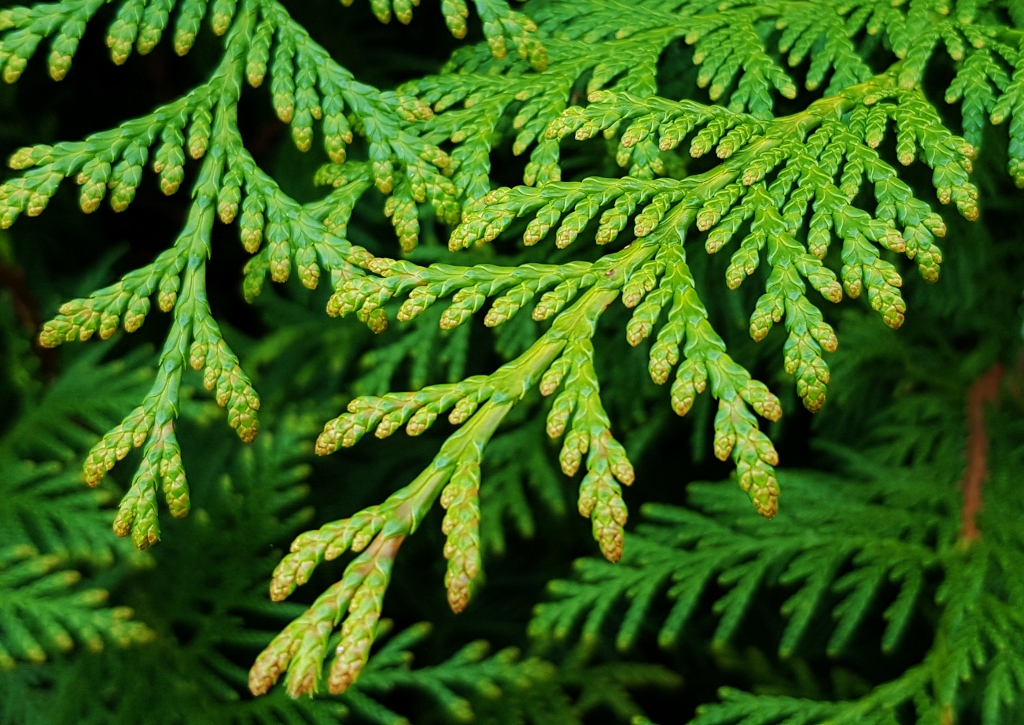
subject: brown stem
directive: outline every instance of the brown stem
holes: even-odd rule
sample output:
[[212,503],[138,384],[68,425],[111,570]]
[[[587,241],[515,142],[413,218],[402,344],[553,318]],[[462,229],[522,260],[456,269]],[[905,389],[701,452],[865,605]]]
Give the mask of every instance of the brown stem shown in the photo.
[[985,404],[994,402],[998,396],[999,388],[1005,373],[1005,366],[1001,363],[996,363],[974,381],[967,394],[967,414],[968,428],[966,457],[967,463],[962,483],[963,495],[961,541],[967,543],[981,537],[977,524],[977,517],[982,505],[982,489],[984,481],[988,475],[987,461],[988,439],[985,427]]
[[8,288],[11,292],[15,313],[19,321],[26,330],[33,332],[38,328],[40,323],[36,303],[26,283],[24,272],[20,267],[10,264],[0,262],[0,286]]
[[39,309],[34,296],[28,286],[23,269],[15,264],[0,261],[0,288],[7,288],[10,293],[16,318],[26,332],[32,336],[31,345],[33,351],[40,361],[41,370],[46,377],[50,377],[55,373],[56,365],[54,351],[45,349],[40,346],[37,335],[41,325]]

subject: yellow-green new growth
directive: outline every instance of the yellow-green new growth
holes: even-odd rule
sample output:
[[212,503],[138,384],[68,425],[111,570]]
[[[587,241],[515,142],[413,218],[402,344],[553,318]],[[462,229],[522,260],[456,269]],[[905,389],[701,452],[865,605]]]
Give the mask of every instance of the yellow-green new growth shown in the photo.
[[307,612],[282,631],[260,655],[250,672],[249,687],[254,694],[264,694],[286,670],[288,691],[293,697],[316,692],[328,647],[328,640],[338,621],[347,614],[329,677],[329,689],[334,695],[344,691],[366,663],[380,617],[383,595],[390,578],[391,568],[404,536],[388,536],[382,533],[377,536],[369,547],[347,567],[344,577],[316,600]]
[[445,580],[449,605],[454,612],[458,613],[464,610],[470,599],[472,582],[481,571],[482,563],[479,528],[480,520],[479,490],[480,486],[480,460],[471,459],[458,464],[450,482],[441,493],[440,504],[446,511],[442,524],[442,531],[447,537],[444,549],[444,555],[448,562]]

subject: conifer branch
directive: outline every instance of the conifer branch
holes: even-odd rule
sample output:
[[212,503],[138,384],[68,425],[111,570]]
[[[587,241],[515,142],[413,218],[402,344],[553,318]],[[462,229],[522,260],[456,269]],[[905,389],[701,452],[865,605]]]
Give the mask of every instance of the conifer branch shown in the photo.
[[[267,277],[281,284],[294,274],[308,290],[330,279],[329,315],[355,317],[378,334],[394,319],[456,331],[481,311],[484,327],[506,329],[525,307],[547,330],[518,340],[496,371],[442,382],[395,393],[385,369],[380,394],[360,396],[324,428],[316,444],[320,455],[355,444],[365,433],[421,435],[445,412],[456,429],[420,475],[378,504],[298,537],[275,572],[270,597],[284,600],[321,562],[355,551],[340,581],[270,643],[250,672],[250,690],[263,694],[284,674],[291,696],[316,692],[334,629],[342,627],[327,689],[345,692],[368,665],[397,551],[440,498],[448,601],[455,612],[466,608],[481,569],[482,453],[515,406],[536,390],[550,399],[545,432],[562,440],[559,466],[570,478],[584,468],[577,501],[606,560],[626,566],[584,565],[580,586],[560,585],[566,601],[539,611],[537,631],[566,635],[585,616],[584,638],[595,638],[610,609],[602,577],[616,580],[615,596],[630,600],[618,643],[628,648],[660,586],[675,603],[660,640],[674,641],[712,576],[726,589],[716,640],[729,640],[754,594],[765,585],[793,586],[780,652],[793,652],[829,591],[839,599],[829,650],[842,651],[887,578],[900,590],[887,611],[883,649],[896,646],[923,591],[923,571],[1010,566],[979,542],[954,565],[944,539],[933,547],[903,530],[873,538],[850,528],[844,512],[824,511],[820,536],[782,527],[775,547],[721,519],[715,502],[702,514],[661,511],[664,521],[695,526],[695,539],[638,538],[639,558],[630,564],[623,491],[636,478],[596,365],[600,319],[617,298],[632,313],[624,331],[630,346],[649,345],[647,368],[656,385],[668,383],[672,411],[685,416],[705,389],[715,401],[713,451],[735,465],[737,481],[763,518],[779,513],[778,454],[756,417],[779,421],[784,407],[713,323],[708,265],[694,263],[695,243],[714,255],[729,247],[726,288],[758,286],[746,326],[756,343],[783,327],[782,364],[806,410],[817,413],[825,403],[838,337],[808,287],[831,303],[862,296],[893,330],[906,319],[898,254],[914,261],[925,281],[937,281],[946,224],[919,182],[900,168],[921,161],[939,202],[974,222],[981,194],[970,175],[989,126],[1008,123],[1008,169],[1017,186],[1024,186],[1024,33],[1006,23],[1000,4],[933,0],[726,2],[644,0],[600,3],[582,13],[571,0],[537,2],[532,21],[499,0],[474,0],[487,42],[459,50],[440,73],[382,92],[337,63],[278,0],[118,1],[106,41],[114,64],[152,50],[175,19],[171,42],[178,55],[189,53],[206,18],[223,52],[207,81],[151,113],[83,140],[21,149],[9,159],[15,175],[0,186],[0,228],[42,212],[65,178],[76,178],[82,211],[93,212],[106,197],[116,212],[131,205],[149,161],[166,195],[185,184],[186,153],[198,162],[187,222],[171,248],[106,288],[65,304],[39,335],[45,347],[139,329],[154,298],[172,320],[150,388],[135,408],[94,446],[84,465],[91,486],[135,447],[142,459],[113,525],[141,549],[159,540],[158,489],[175,517],[189,512],[189,488],[176,431],[184,366],[196,369],[244,443],[257,437],[260,399],[213,315],[205,294],[215,218],[237,226],[247,253],[243,290],[247,301],[259,296]],[[989,591],[970,603],[950,593],[943,653],[856,703],[807,708],[782,698],[749,722],[870,717],[911,701],[926,714],[953,706],[961,680],[984,662],[1008,672],[1018,664],[999,647],[1017,638],[1015,591]],[[67,76],[80,39],[105,0],[68,0],[0,11],[0,76],[14,83],[44,39],[52,38],[48,72],[56,81]],[[330,191],[307,205],[290,198],[245,146],[237,121],[244,83],[269,86],[270,103],[298,150],[307,153],[320,133],[327,158],[314,181]],[[429,216],[454,228],[447,245],[452,254],[498,241],[520,223],[529,263],[423,264],[435,251],[415,252]],[[407,258],[372,253],[346,238],[354,209],[373,195],[384,195],[383,209]],[[971,402],[971,451],[964,486],[962,538],[974,541],[985,465],[981,390]],[[580,147],[600,134],[621,171],[569,181]],[[676,41],[692,47],[694,89],[677,93],[658,65]],[[494,189],[490,154],[504,145],[528,157],[520,184]],[[453,36],[465,36],[469,11],[463,0],[441,0],[441,11]],[[411,21],[413,1],[370,0],[379,20]],[[749,703],[738,695],[699,722],[740,722]],[[931,75],[961,118],[955,131],[933,102]],[[958,637],[983,643],[974,664],[956,656]],[[876,502],[852,495],[854,508],[884,518]],[[719,544],[713,556],[689,546],[699,540]],[[930,508],[921,531],[939,531]],[[680,547],[691,570],[678,570]]]

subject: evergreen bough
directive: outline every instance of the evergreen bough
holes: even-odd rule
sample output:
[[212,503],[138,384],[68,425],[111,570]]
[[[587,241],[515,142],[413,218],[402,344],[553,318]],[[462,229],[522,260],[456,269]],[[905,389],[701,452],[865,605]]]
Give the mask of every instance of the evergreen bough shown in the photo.
[[[105,40],[116,65],[153,50],[168,30],[176,54],[187,55],[206,21],[219,40],[220,57],[207,80],[150,113],[79,140],[22,148],[9,158],[14,173],[0,188],[0,228],[41,213],[66,178],[76,180],[82,212],[128,209],[149,165],[165,195],[191,188],[187,221],[171,247],[108,286],[66,303],[38,334],[43,347],[138,330],[155,302],[173,320],[150,379],[80,378],[79,417],[109,429],[85,456],[85,481],[105,492],[104,475],[138,447],[138,467],[112,526],[142,550],[160,540],[159,498],[175,518],[189,514],[188,454],[177,441],[185,369],[196,369],[244,443],[257,438],[261,400],[212,313],[207,292],[214,223],[236,224],[245,251],[244,296],[254,301],[267,280],[329,286],[328,315],[356,318],[378,334],[399,321],[403,336],[374,352],[361,394],[323,427],[315,446],[321,456],[355,445],[366,433],[422,435],[444,414],[455,428],[423,472],[382,501],[300,535],[273,572],[270,598],[283,601],[323,563],[354,551],[343,575],[271,641],[248,673],[251,692],[266,694],[281,677],[292,697],[328,689],[368,717],[388,720],[362,692],[401,683],[427,689],[463,718],[471,712],[456,690],[503,679],[538,682],[525,709],[542,702],[546,663],[468,649],[437,669],[389,672],[420,631],[402,632],[370,658],[397,555],[437,502],[442,506],[447,599],[455,613],[467,607],[488,552],[506,547],[497,520],[509,513],[527,535],[534,529],[522,483],[526,478],[555,511],[564,505],[554,476],[538,447],[538,429],[563,442],[557,461],[567,477],[583,471],[577,501],[607,562],[583,560],[576,580],[553,583],[554,600],[539,606],[531,629],[539,641],[565,641],[582,618],[584,651],[599,641],[621,599],[627,603],[615,640],[626,651],[651,623],[649,607],[665,591],[672,604],[656,639],[675,647],[700,600],[717,583],[715,645],[725,647],[764,588],[785,591],[780,656],[798,651],[815,619],[832,610],[827,652],[840,657],[887,586],[882,650],[896,651],[937,578],[935,638],[921,663],[857,699],[830,701],[726,691],[695,723],[900,722],[911,710],[919,722],[953,722],[975,710],[986,723],[1011,722],[1024,686],[1020,513],[1010,476],[1016,453],[1006,453],[985,494],[993,497],[980,531],[958,519],[957,452],[915,465],[889,454],[887,469],[852,477],[775,473],[780,457],[758,419],[778,422],[793,395],[773,393],[756,375],[780,378],[722,323],[742,304],[755,343],[782,323],[782,367],[807,411],[822,409],[840,337],[825,304],[863,296],[888,328],[900,328],[908,314],[900,256],[913,261],[926,282],[938,281],[942,239],[956,214],[974,222],[984,201],[971,176],[986,144],[1004,145],[1009,177],[1024,189],[1024,3],[979,0],[607,1],[534,0],[515,12],[501,0],[475,0],[476,22],[462,0],[440,2],[446,25],[457,39],[478,21],[487,41],[459,48],[440,72],[382,91],[356,79],[276,0],[66,0],[0,10],[0,75],[14,84],[46,39],[50,77],[65,79],[87,28],[106,3],[115,7]],[[65,557],[98,549],[75,524],[96,505],[55,469],[24,467],[16,427],[4,440],[5,517],[21,491],[44,496],[37,525],[0,553],[1,596],[0,665],[69,647],[70,639],[140,641],[150,636],[91,590],[76,590]],[[636,535],[627,535],[624,491],[638,477],[615,428],[600,374],[605,318],[623,320],[626,341],[646,351],[650,379],[669,386],[672,411],[684,417],[707,391],[714,407],[712,451],[735,465],[735,479],[764,521],[738,508],[736,495],[718,485],[691,486],[691,508],[652,506]],[[274,111],[302,153],[320,143],[328,160],[315,175],[322,198],[300,204],[258,163],[238,128],[243,85],[267,86]],[[379,198],[398,238],[390,253],[375,253],[348,240],[354,211]],[[476,316],[490,329],[504,365],[467,377],[468,322]],[[497,186],[491,157],[505,149],[528,160],[516,185]],[[46,431],[30,440],[60,446],[65,429],[43,399],[33,417]],[[370,0],[377,18],[410,23],[414,2]],[[449,228],[448,250],[416,246],[439,225]],[[888,340],[881,327],[858,324],[854,341]],[[394,377],[411,360],[411,392],[396,392]],[[917,484],[939,461],[946,488]],[[78,452],[79,430],[57,457],[63,465]],[[753,296],[712,293],[723,277],[728,290],[758,288]],[[491,455],[505,464],[492,480],[481,473]],[[976,672],[986,680],[976,697],[962,694]],[[131,555],[102,547],[104,567]],[[703,260],[699,248],[730,259],[719,266]],[[450,382],[429,384],[440,364]]]

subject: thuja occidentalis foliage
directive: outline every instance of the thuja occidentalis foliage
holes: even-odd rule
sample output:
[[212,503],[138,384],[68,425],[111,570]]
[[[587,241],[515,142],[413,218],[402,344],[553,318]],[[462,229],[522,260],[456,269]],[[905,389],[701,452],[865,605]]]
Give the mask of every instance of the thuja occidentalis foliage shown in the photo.
[[[729,255],[725,287],[757,286],[760,293],[749,312],[749,336],[761,342],[778,323],[785,331],[781,365],[807,411],[822,409],[831,375],[827,357],[841,342],[821,308],[863,295],[884,326],[900,328],[906,315],[899,256],[913,260],[925,281],[937,282],[949,217],[979,218],[979,190],[970,178],[990,125],[1009,127],[1008,172],[1024,188],[1024,7],[1021,3],[874,0],[777,2],[650,0],[630,3],[535,0],[514,11],[501,0],[475,0],[475,21],[463,0],[441,0],[441,11],[454,37],[477,21],[487,41],[458,49],[441,72],[383,92],[354,78],[275,0],[123,0],[106,34],[113,62],[151,51],[168,31],[176,54],[188,54],[204,21],[221,40],[219,61],[206,81],[150,113],[81,140],[24,148],[9,158],[14,174],[0,189],[0,226],[40,214],[66,178],[78,183],[82,211],[128,208],[149,167],[165,195],[190,188],[189,216],[172,247],[109,286],[64,304],[38,335],[43,347],[138,330],[155,304],[173,318],[151,388],[92,449],[84,462],[86,481],[92,485],[138,447],[142,461],[118,509],[114,530],[144,549],[160,540],[159,498],[176,518],[189,513],[189,487],[176,431],[182,371],[196,369],[244,443],[258,436],[260,399],[212,315],[206,292],[214,224],[234,225],[248,254],[242,290],[251,302],[270,279],[331,286],[328,315],[355,318],[375,332],[434,313],[442,330],[455,330],[479,314],[485,327],[508,325],[527,309],[540,331],[494,372],[404,391],[358,397],[318,435],[318,455],[355,445],[366,433],[421,435],[444,414],[455,428],[422,473],[379,503],[299,536],[272,575],[270,598],[283,601],[323,563],[354,551],[342,577],[272,641],[249,672],[252,693],[265,694],[281,677],[292,696],[317,692],[329,654],[326,690],[343,693],[366,667],[399,549],[439,501],[442,508],[448,602],[456,613],[467,606],[482,568],[480,488],[487,445],[517,405],[534,405],[534,391],[549,399],[546,434],[563,442],[558,462],[567,477],[582,471],[577,505],[608,562],[623,557],[627,508],[623,491],[637,476],[603,401],[597,358],[598,327],[613,305],[629,310],[625,340],[649,350],[649,377],[668,388],[671,409],[684,417],[704,392],[715,402],[713,455],[734,465],[736,480],[760,516],[774,518],[780,509],[779,457],[760,420],[779,421],[784,403],[727,346],[707,289],[723,281],[695,273],[699,254]],[[0,10],[0,75],[14,84],[45,39],[51,78],[63,80],[101,0],[66,0]],[[325,195],[299,204],[257,163],[237,127],[242,85],[267,88],[274,110],[301,152],[319,141],[328,160],[315,176]],[[376,255],[346,238],[352,212],[374,188],[398,238],[391,254]],[[562,154],[603,137],[619,170],[563,182]],[[460,263],[459,252],[513,238],[546,251],[511,264]],[[658,63],[669,47],[689,46],[695,66],[678,98],[662,95]],[[444,225],[452,255],[431,265],[413,262],[423,223]],[[527,159],[520,184],[500,188],[493,180],[490,153],[507,145]],[[378,19],[411,22],[413,2],[371,0]],[[926,78],[946,71],[945,106],[926,92]],[[194,178],[185,179],[186,158],[197,161]],[[915,180],[923,169],[931,179],[931,191]]]

